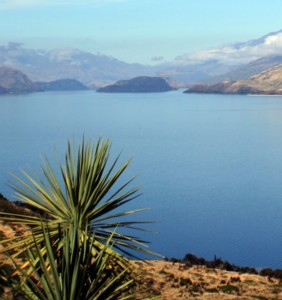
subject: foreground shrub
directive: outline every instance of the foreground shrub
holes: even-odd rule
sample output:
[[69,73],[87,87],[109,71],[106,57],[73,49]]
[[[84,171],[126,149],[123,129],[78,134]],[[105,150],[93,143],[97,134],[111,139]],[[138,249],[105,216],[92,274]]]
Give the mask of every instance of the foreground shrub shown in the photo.
[[[129,188],[133,178],[117,187],[117,182],[128,166],[130,161],[125,162],[121,167],[117,167],[119,156],[109,165],[110,142],[99,140],[95,146],[91,143],[83,140],[77,151],[70,142],[66,152],[64,165],[58,161],[58,165],[61,176],[59,179],[47,158],[44,159],[40,175],[31,168],[31,172],[22,171],[23,178],[15,176],[17,183],[12,185],[16,192],[17,200],[21,202],[40,213],[33,215],[27,215],[4,212],[0,213],[0,218],[16,225],[26,224],[31,228],[32,234],[21,235],[7,240],[0,241],[3,245],[5,253],[12,253],[11,258],[21,280],[21,289],[25,292],[36,291],[38,299],[106,299],[104,294],[103,298],[99,298],[102,290],[107,286],[115,287],[117,283],[125,289],[130,286],[131,281],[128,275],[134,266],[132,262],[123,255],[135,257],[136,251],[150,253],[145,247],[144,241],[124,232],[118,232],[119,228],[144,230],[139,225],[147,222],[128,221],[124,220],[126,216],[134,214],[142,210],[120,210],[124,205],[138,196],[138,187]],[[29,258],[21,264],[16,258],[24,255]],[[97,283],[104,287],[97,290]],[[83,278],[88,284],[79,281]],[[89,295],[83,294],[88,289]],[[95,286],[95,294],[91,292]]]

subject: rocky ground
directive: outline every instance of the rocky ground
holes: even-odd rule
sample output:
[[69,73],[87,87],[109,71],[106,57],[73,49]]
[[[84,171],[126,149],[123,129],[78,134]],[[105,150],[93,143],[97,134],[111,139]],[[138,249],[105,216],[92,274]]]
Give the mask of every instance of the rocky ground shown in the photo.
[[141,267],[139,274],[140,285],[137,291],[137,299],[143,299],[147,297],[158,296],[158,299],[168,300],[177,299],[240,299],[245,300],[250,299],[267,300],[282,299],[282,286],[279,279],[259,275],[235,272],[211,268],[204,266],[190,266],[178,262],[156,261],[139,263]]

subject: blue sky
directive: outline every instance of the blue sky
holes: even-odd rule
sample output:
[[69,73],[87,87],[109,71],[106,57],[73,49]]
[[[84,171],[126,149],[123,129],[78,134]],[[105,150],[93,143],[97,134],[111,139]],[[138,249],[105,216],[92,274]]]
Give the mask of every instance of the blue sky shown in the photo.
[[27,47],[42,49],[69,47],[77,48],[95,53],[110,55],[125,61],[151,64],[157,61],[170,61],[180,55],[227,44],[258,38],[270,32],[282,29],[281,18],[282,0],[212,0],[75,0],[0,0],[0,46],[10,41],[22,42]]

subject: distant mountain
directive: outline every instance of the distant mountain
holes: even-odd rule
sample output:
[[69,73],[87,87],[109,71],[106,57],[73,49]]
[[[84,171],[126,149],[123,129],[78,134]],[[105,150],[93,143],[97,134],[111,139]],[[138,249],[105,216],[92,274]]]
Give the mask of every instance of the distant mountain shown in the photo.
[[30,49],[22,47],[20,43],[10,43],[6,46],[0,47],[0,65],[9,66],[22,71],[33,81],[40,81],[47,82],[67,78],[73,78],[82,82],[83,84],[95,86],[119,80],[122,78],[128,79],[136,76],[145,75],[154,75],[155,71],[153,67],[139,64],[129,64],[108,56],[94,54],[76,49],[69,48],[61,49],[56,49],[46,52],[46,51]]
[[276,64],[281,63],[282,43],[282,30],[270,33],[260,38],[244,42],[227,45],[185,54],[178,56],[174,61],[162,66],[158,73],[161,76],[168,76],[176,80],[189,83],[189,85],[197,83],[203,83],[214,84],[224,80],[235,80],[244,79],[257,73],[272,67]]
[[246,79],[263,71],[267,70],[273,67],[282,63],[282,55],[277,55],[279,56],[269,56],[258,59],[227,73],[212,77],[209,78],[205,80],[203,80],[203,83],[210,84],[214,84],[218,83],[222,81],[234,81],[244,79]]
[[11,68],[5,67],[0,67],[0,92],[1,94],[10,93],[16,94],[23,93],[27,93],[37,91],[39,90],[29,78],[24,74],[20,71]]
[[89,87],[94,88],[104,86],[122,79],[128,79],[141,76],[155,76],[165,78],[176,82],[176,86],[190,86],[196,83],[207,83],[212,84],[217,83],[223,80],[235,80],[244,79],[257,73],[273,66],[278,63],[281,63],[282,43],[282,31],[277,31],[256,39],[244,42],[232,44],[180,55],[171,61],[154,66],[149,66],[138,64],[130,64],[109,56],[99,54],[95,54],[77,49],[70,48],[56,49],[49,51],[30,49],[24,47],[18,43],[10,43],[5,46],[0,46],[0,65],[11,67],[19,70],[26,74],[33,81],[47,82],[67,78],[72,78],[78,80]]
[[233,66],[237,66],[246,64],[256,60],[263,57],[281,55],[282,51],[282,30],[278,30],[280,31],[272,32],[257,39],[249,40],[249,41],[225,45],[208,49],[202,50],[196,52],[188,53],[178,56],[175,60],[175,64],[184,65],[200,64],[210,62],[216,62],[220,65]]
[[84,90],[88,90],[88,88],[80,82],[78,80],[72,79],[59,79],[61,80],[57,80],[49,82],[36,82],[34,83],[37,88],[43,91],[67,91]]
[[241,81],[242,83],[252,87],[255,88],[259,89],[267,93],[274,94],[282,94],[282,64],[280,64],[268,70],[262,72],[249,78],[250,79],[243,80]]
[[97,92],[112,93],[137,93],[160,92],[164,92],[174,90],[164,79],[157,77],[151,77],[141,76],[143,77],[138,77],[128,80],[124,80],[116,82],[115,84],[104,87],[97,90]]
[[215,60],[213,61],[207,61],[196,63],[188,63],[183,62],[183,64],[172,64],[174,63],[158,66],[157,76],[172,79],[178,82],[186,83],[186,86],[190,86],[198,82],[202,82],[219,75],[224,74],[231,71],[236,69],[238,66],[233,66],[225,65]]
[[265,94],[282,95],[282,63],[270,69],[265,71],[244,80],[232,81],[225,81],[214,85],[210,85],[202,84],[193,86],[188,90],[184,93],[209,93],[232,94]]

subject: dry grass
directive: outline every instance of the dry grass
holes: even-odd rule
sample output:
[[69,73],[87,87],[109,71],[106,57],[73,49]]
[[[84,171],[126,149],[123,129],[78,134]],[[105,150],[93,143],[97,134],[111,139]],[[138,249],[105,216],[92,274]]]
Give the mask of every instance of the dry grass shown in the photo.
[[143,299],[146,297],[158,296],[158,299],[168,300],[179,299],[248,299],[267,300],[282,299],[282,286],[279,280],[262,276],[249,274],[243,274],[221,270],[208,268],[204,266],[194,266],[190,267],[180,263],[175,263],[163,261],[152,261],[148,262],[139,262],[141,268],[137,275],[139,282],[136,299]]

